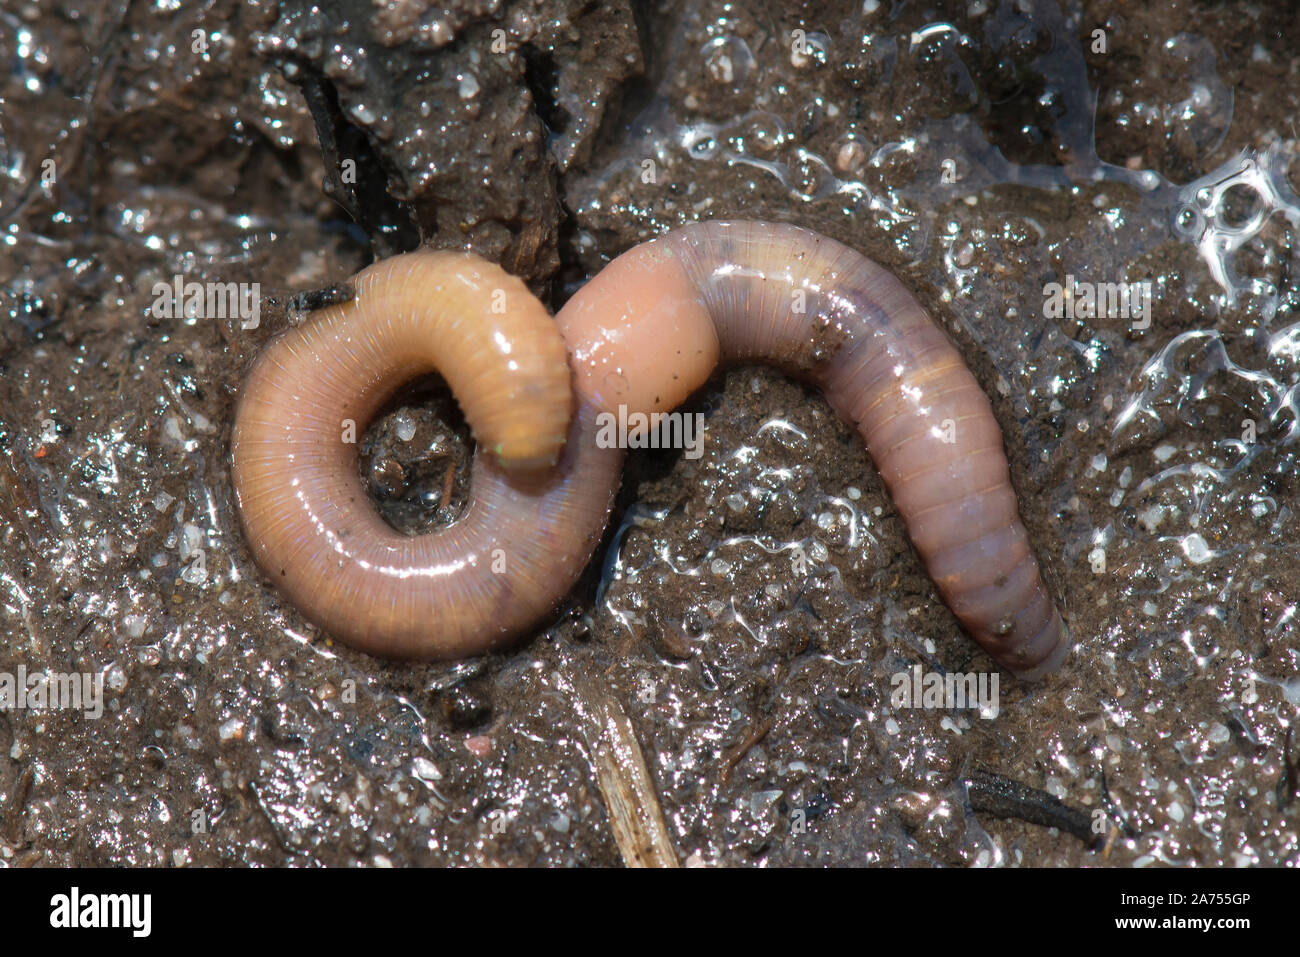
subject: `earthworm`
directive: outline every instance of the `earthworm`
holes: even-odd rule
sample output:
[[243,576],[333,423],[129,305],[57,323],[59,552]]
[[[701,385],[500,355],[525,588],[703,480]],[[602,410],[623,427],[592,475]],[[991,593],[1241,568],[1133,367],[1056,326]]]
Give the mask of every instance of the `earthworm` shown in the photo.
[[[492,349],[498,331],[510,342],[505,315],[490,317],[491,334],[448,318],[454,304],[436,298],[451,280],[426,277],[422,266],[445,261],[456,275],[477,269],[479,298],[489,283],[511,288],[512,310],[544,316],[522,287],[481,263],[409,254],[374,266],[359,276],[355,301],[326,310],[272,345],[256,364],[244,389],[233,440],[235,486],[244,523],[258,561],[310,618],[343,640],[377,654],[406,657],[451,657],[486,650],[534,624],[570,589],[601,535],[621,469],[622,453],[596,441],[597,416],[668,413],[704,383],[720,362],[766,361],[821,386],[829,402],[861,435],[939,592],[973,638],[1001,665],[1029,680],[1055,670],[1068,652],[1067,630],[1043,583],[1018,510],[998,426],[987,398],[949,340],[897,278],[849,247],[796,226],[750,222],[709,222],[679,228],[621,254],[575,294],[555,318],[571,366],[576,408],[558,467],[548,472],[513,475],[511,454],[532,467],[543,463],[556,446],[526,447],[533,428],[553,440],[561,428],[537,425],[540,408],[518,397],[541,364],[511,369],[495,355],[498,374],[456,375],[455,363]],[[432,366],[445,374],[478,440],[468,514],[459,524],[411,539],[390,530],[363,498],[352,448],[338,442],[339,419],[350,416],[360,425],[399,385]],[[413,333],[394,336],[393,323],[413,330],[428,312],[446,355],[414,354]],[[514,346],[509,355],[543,354],[541,326],[529,318],[528,349]],[[485,406],[500,415],[492,432],[478,417]],[[525,446],[520,452],[498,440],[504,430]],[[493,552],[503,556],[505,569],[491,570]],[[453,341],[452,327],[472,341]]]
[[[243,387],[231,440],[233,486],[246,535],[258,564],[302,612],[334,637],[373,654],[401,658],[455,658],[483,652],[533,624],[577,578],[604,529],[621,467],[621,454],[581,440],[594,426],[594,410],[574,409],[564,346],[552,319],[523,283],[498,267],[467,254],[420,251],[383,260],[355,276],[353,299],[318,310],[270,344],[257,358]],[[435,533],[411,537],[389,527],[369,502],[357,468],[356,435],[401,385],[433,370],[444,375],[477,439],[468,511],[458,522]]]

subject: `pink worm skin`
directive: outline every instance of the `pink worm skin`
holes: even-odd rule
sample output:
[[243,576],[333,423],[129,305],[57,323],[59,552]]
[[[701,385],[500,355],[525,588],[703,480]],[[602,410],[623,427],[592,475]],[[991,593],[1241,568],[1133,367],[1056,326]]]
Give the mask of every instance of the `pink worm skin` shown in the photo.
[[[622,451],[597,448],[594,429],[598,413],[651,413],[672,410],[707,380],[720,362],[764,361],[819,384],[838,413],[858,428],[940,593],[969,633],[999,664],[1027,680],[1057,669],[1070,648],[1062,620],[1047,592],[1017,509],[999,429],[987,398],[947,338],[896,278],[849,247],[795,226],[749,222],[714,222],[686,226],[633,248],[610,263],[561,310],[556,320],[568,351],[578,405],[559,468],[543,480],[519,482],[477,452],[467,519],[441,532],[409,539],[385,527],[360,495],[353,457],[347,502],[328,501],[327,491],[338,488],[339,456],[305,457],[279,475],[301,489],[287,519],[272,507],[253,520],[241,495],[245,525],[263,567],[275,580],[278,559],[264,560],[265,521],[279,521],[278,538],[294,542],[295,563],[327,553],[290,593],[307,615],[344,640],[374,654],[441,659],[487,650],[534,625],[571,589],[601,535],[621,469]],[[374,372],[320,354],[330,389],[347,389],[346,376],[375,378]],[[505,574],[492,573],[488,556],[499,548],[508,556]],[[346,555],[340,555],[334,524],[348,527]],[[312,414],[312,410],[274,407],[276,417]],[[322,419],[336,429],[338,409],[330,407]],[[243,441],[255,445],[262,437],[247,429]],[[317,600],[341,589],[346,599]]]

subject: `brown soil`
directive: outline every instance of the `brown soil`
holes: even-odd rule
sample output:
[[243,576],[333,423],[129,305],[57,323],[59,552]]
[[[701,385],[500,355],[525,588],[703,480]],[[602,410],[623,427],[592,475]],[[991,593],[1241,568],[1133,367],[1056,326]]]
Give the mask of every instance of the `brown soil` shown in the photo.
[[[579,0],[130,3],[8,4],[0,24],[0,506],[0,671],[90,671],[106,678],[106,713],[0,712],[0,859],[35,864],[616,864],[619,860],[581,717],[593,679],[632,720],[681,861],[729,864],[1300,864],[1300,809],[1285,739],[1300,710],[1300,424],[1300,17],[1285,4],[956,2],[589,3]],[[891,706],[891,676],[909,669],[993,671],[937,597],[863,448],[818,394],[760,367],[726,371],[691,401],[709,423],[702,459],[661,452],[631,455],[613,527],[564,611],[509,653],[445,666],[383,663],[328,641],[279,596],[251,563],[227,476],[230,417],[247,361],[288,319],[287,296],[335,285],[371,259],[421,243],[474,249],[522,276],[555,306],[613,255],[660,231],[699,218],[788,220],[825,232],[896,270],[955,339],[996,404],[1026,522],[1077,644],[1061,673],[1031,687],[1003,674],[998,717]],[[446,523],[465,493],[467,438],[451,403],[436,389],[412,392],[368,430],[363,465],[383,514],[409,532]],[[259,282],[267,303],[259,326],[151,315],[154,282]],[[1044,316],[1044,286],[1070,276],[1092,282],[1152,281],[1152,322]],[[1104,850],[1058,828],[986,811],[976,772],[999,774],[1099,821]],[[1210,251],[1241,238],[1220,281]],[[416,424],[415,439],[396,438],[399,416]]]

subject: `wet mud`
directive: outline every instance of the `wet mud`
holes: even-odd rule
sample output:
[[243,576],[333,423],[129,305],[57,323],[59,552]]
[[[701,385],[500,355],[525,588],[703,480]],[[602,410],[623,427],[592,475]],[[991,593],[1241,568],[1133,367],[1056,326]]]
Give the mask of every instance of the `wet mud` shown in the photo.
[[[598,717],[636,737],[676,860],[701,865],[1298,865],[1295,722],[1300,709],[1300,56],[1300,15],[1287,4],[1058,2],[583,3],[579,0],[86,2],[11,2],[0,9],[0,529],[0,674],[70,672],[102,679],[103,710],[0,710],[0,864],[619,865]],[[1061,671],[1032,686],[1001,673],[994,709],[900,707],[897,675],[998,672],[939,600],[862,445],[817,392],[760,366],[720,372],[684,409],[706,417],[701,457],[664,449],[630,454],[616,513],[586,576],[553,618],[509,652],[440,666],[382,662],[330,641],[280,596],[251,561],[229,485],[229,430],[243,372],[264,343],[303,313],[297,294],[334,287],[372,259],[423,244],[476,250],[524,278],[554,309],[615,254],[676,224],[731,216],[791,222],[824,232],[895,270],[950,335],[995,403],[1026,525],[1076,645]],[[394,526],[415,534],[453,521],[465,505],[471,444],[452,399],[435,379],[407,390],[360,437],[361,467],[377,507]],[[155,285],[257,283],[258,315],[167,314]],[[1149,311],[1124,317],[1080,309],[1074,286],[1149,282]]]

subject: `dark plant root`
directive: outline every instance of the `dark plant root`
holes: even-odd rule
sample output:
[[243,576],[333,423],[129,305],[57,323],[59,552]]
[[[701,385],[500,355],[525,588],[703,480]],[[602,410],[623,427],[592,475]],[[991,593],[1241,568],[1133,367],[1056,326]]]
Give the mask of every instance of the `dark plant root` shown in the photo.
[[1049,793],[992,772],[976,770],[967,773],[962,780],[972,812],[1006,820],[1017,820],[1045,827],[1054,827],[1075,836],[1091,850],[1100,850],[1105,844],[1106,835],[1094,833],[1092,814],[1065,804]]

